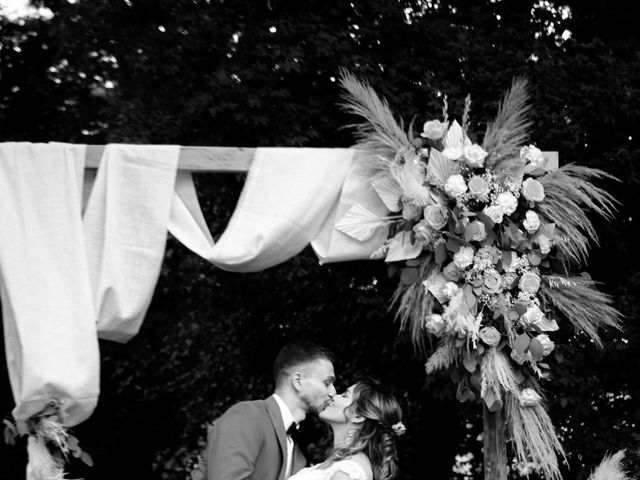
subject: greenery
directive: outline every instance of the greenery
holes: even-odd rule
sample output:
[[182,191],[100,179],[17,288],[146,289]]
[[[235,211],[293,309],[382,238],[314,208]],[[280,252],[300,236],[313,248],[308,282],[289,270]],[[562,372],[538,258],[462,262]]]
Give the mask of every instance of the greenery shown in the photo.
[[[340,109],[339,71],[343,66],[369,82],[409,124],[414,114],[420,122],[440,113],[443,93],[449,95],[451,116],[462,112],[465,95],[473,98],[471,127],[479,140],[499,108],[497,102],[516,74],[527,77],[531,85],[533,136],[542,150],[559,150],[561,162],[601,169],[621,180],[600,182],[620,203],[612,224],[592,217],[601,242],[591,248],[589,272],[625,315],[624,333],[604,332],[600,351],[585,336],[563,327],[554,381],[546,383],[549,410],[569,457],[563,478],[583,480],[606,453],[623,448],[638,449],[640,414],[640,251],[636,248],[638,231],[640,84],[640,5],[614,0],[523,1],[469,0],[208,0],[45,0],[36,2],[54,15],[12,20],[0,16],[0,141],[175,143],[189,145],[345,147],[356,142],[351,130],[339,128],[357,120]],[[280,346],[293,338],[313,339],[335,350],[340,385],[345,386],[363,374],[374,374],[393,387],[402,400],[408,432],[400,441],[402,478],[481,478],[481,409],[474,404],[457,405],[448,378],[424,375],[424,356],[414,352],[409,332],[401,335],[388,307],[395,286],[382,262],[356,262],[319,266],[310,249],[282,265],[254,274],[232,274],[214,268],[170,239],[157,291],[141,333],[126,345],[102,342],[102,396],[94,416],[73,430],[95,462],[93,469],[72,462],[72,474],[90,479],[184,479],[205,434],[207,424],[235,401],[270,394],[270,362]],[[242,187],[243,175],[198,175],[197,180],[203,210],[214,235],[222,233]],[[25,448],[1,445],[0,479],[24,476]],[[305,433],[311,455],[317,459],[326,443],[323,426],[309,421]],[[0,369],[0,413],[9,414],[13,405],[5,368]],[[470,460],[453,469],[456,454]]]

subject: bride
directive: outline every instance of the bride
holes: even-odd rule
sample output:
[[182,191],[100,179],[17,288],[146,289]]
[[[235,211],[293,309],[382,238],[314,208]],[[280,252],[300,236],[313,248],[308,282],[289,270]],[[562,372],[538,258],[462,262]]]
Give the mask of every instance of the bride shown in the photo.
[[289,480],[391,480],[398,474],[396,446],[396,438],[404,433],[405,428],[401,421],[401,412],[398,402],[391,394],[387,393],[380,383],[372,380],[362,380],[351,386],[341,395],[334,396],[334,401],[319,414],[320,419],[329,424],[333,432],[333,447],[327,459],[322,463],[309,468],[305,468],[289,478]]

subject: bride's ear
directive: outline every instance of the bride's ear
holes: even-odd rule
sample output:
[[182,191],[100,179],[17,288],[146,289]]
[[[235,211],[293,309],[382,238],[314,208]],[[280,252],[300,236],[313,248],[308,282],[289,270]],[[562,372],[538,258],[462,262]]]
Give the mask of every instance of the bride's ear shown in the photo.
[[350,422],[354,424],[359,424],[364,422],[365,421],[365,417],[360,415],[357,415],[357,414],[352,417],[351,416]]

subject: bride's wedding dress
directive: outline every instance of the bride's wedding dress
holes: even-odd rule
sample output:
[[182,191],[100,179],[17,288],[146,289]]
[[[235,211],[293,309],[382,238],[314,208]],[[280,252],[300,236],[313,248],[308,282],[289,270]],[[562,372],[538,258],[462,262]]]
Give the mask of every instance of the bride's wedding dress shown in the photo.
[[345,473],[353,480],[367,480],[367,476],[363,468],[356,461],[349,459],[343,459],[335,462],[325,468],[320,468],[323,464],[316,465],[312,467],[304,468],[288,479],[290,480],[328,480],[338,471]]

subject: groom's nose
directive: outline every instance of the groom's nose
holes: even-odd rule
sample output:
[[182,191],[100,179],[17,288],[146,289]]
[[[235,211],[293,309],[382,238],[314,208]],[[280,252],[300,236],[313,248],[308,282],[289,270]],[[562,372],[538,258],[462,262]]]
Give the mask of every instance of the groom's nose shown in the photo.
[[334,385],[332,384],[330,389],[329,396],[332,400],[336,393],[337,393]]

